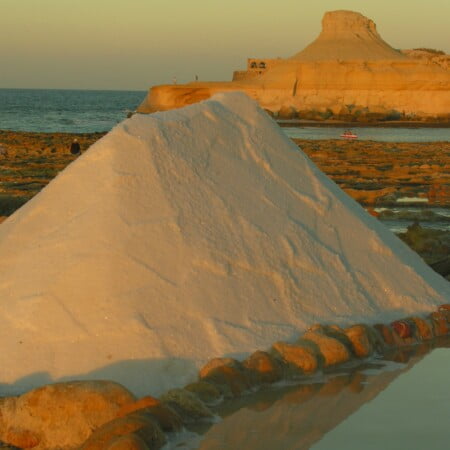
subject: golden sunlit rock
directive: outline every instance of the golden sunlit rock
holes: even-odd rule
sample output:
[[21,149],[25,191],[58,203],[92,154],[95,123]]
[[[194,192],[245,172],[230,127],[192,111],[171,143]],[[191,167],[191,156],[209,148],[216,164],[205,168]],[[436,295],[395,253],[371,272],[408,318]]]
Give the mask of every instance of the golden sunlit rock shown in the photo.
[[447,66],[450,56],[437,52],[400,51],[393,48],[380,37],[373,21],[357,12],[340,10],[325,13],[322,22],[322,31],[316,40],[290,58],[283,59],[249,58],[246,71],[235,71],[232,82],[194,82],[182,85],[162,85],[152,87],[138,111],[144,113],[177,108],[204,100],[219,92],[242,91],[259,102],[261,106],[282,118],[297,118],[323,120],[331,117],[358,116],[397,119],[412,119],[432,117],[449,118],[450,90],[450,73]]

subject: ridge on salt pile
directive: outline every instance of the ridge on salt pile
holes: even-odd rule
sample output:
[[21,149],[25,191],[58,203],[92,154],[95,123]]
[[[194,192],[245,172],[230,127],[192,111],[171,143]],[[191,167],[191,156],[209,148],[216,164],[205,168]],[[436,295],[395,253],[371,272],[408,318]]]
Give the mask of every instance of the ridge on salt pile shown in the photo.
[[344,325],[361,321],[384,321],[429,311],[450,298],[450,284],[427,267],[418,256],[337,187],[283,133],[273,120],[254,102],[241,93],[227,93],[185,108],[151,115],[136,115],[117,126],[62,172],[47,187],[0,226],[0,341],[2,345],[2,364],[0,368],[0,395],[16,393],[53,381],[71,379],[110,379],[121,383],[138,395],[157,394],[195,379],[197,368],[211,357],[241,354],[268,347],[271,343],[296,337],[299,331],[316,322]]

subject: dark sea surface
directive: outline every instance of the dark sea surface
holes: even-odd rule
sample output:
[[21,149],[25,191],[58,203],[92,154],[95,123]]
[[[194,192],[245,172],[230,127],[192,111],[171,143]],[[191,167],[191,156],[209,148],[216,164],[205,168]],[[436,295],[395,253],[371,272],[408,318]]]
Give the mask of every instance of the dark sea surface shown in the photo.
[[[0,129],[7,130],[45,132],[66,132],[77,133],[103,131],[107,131],[127,117],[127,113],[136,109],[146,96],[146,91],[67,90],[22,89],[0,89]],[[368,140],[398,142],[415,142],[450,141],[450,128],[399,128],[359,127],[354,130],[358,135],[358,140]],[[290,137],[305,139],[339,139],[345,128],[313,127],[309,126],[299,127],[292,126],[281,128]]]
[[78,133],[107,131],[126,118],[129,111],[134,111],[145,97],[146,91],[107,91],[85,90],[46,90],[24,89],[0,89],[0,129],[6,130],[44,132],[67,132]]
[[[427,127],[423,128],[399,127],[393,128],[376,126],[378,127],[355,127],[352,131],[358,136],[358,140],[368,140],[386,142],[423,142],[450,141],[450,128],[433,128]],[[332,127],[317,127],[305,126],[303,127],[282,127],[288,137],[300,139],[313,140],[342,139],[341,134],[348,128]]]

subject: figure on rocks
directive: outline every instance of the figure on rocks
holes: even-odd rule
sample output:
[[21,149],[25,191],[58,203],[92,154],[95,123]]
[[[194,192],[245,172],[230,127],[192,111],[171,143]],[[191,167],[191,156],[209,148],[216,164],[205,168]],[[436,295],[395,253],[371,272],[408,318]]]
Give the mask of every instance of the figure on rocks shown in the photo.
[[76,155],[80,153],[80,145],[77,139],[74,139],[71,145],[70,150],[71,154]]

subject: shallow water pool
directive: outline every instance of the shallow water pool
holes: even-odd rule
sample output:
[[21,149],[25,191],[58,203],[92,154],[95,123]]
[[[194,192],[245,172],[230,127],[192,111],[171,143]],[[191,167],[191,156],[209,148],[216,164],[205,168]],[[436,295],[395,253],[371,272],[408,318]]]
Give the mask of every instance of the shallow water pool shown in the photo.
[[[369,140],[385,142],[423,142],[450,141],[450,128],[393,128],[371,127],[358,127],[353,130],[358,136],[358,140]],[[311,140],[336,139],[343,139],[339,136],[347,129],[338,127],[317,127],[306,126],[302,127],[282,127],[282,129],[288,137],[293,138]]]
[[355,449],[419,449],[450,449],[450,338],[434,344],[427,344],[395,352],[380,359],[341,368],[336,372],[317,376],[296,385],[273,386],[222,405],[217,412],[222,419],[214,424],[206,424],[190,430],[201,435],[179,436],[166,447],[179,449],[198,448],[203,450],[222,449],[313,449],[318,450]]

